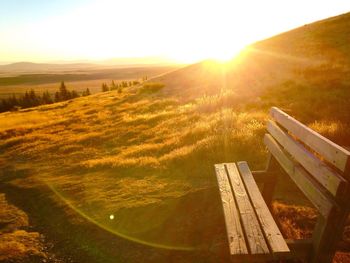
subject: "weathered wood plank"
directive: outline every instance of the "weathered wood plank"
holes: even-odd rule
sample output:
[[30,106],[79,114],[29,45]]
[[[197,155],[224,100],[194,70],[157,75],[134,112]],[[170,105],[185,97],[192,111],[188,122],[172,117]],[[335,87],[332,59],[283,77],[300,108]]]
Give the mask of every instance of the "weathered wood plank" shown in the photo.
[[307,150],[305,148],[303,145],[296,141],[273,122],[269,121],[267,125],[267,129],[270,133],[293,157],[296,160],[321,184],[332,194],[337,197],[342,196],[344,193],[347,184],[346,180],[316,157]]
[[282,258],[283,256],[288,257],[290,251],[284,239],[273,218],[260,192],[258,187],[248,166],[246,162],[238,162],[237,165],[239,169],[242,178],[253,205],[266,239],[268,243],[274,258]]
[[305,195],[313,204],[319,211],[323,217],[327,218],[334,205],[330,198],[328,197],[326,192],[317,185],[314,181],[303,168],[295,164],[284,152],[272,136],[267,133],[264,138],[264,141],[270,152],[275,156],[276,160],[280,163],[282,167]]
[[350,176],[350,151],[349,151],[338,145],[314,131],[277,108],[273,107],[270,111],[270,114],[274,120],[293,134],[300,139],[304,143],[324,157],[328,161],[343,172],[345,172],[348,179]]
[[215,170],[222,202],[225,220],[230,253],[231,255],[248,254],[248,250],[246,244],[242,227],[240,221],[238,209],[237,209],[232,191],[224,164],[215,164]]
[[264,238],[264,236],[253,208],[238,170],[234,162],[225,164],[231,184],[241,218],[244,229],[249,246],[251,254],[270,254],[269,249]]

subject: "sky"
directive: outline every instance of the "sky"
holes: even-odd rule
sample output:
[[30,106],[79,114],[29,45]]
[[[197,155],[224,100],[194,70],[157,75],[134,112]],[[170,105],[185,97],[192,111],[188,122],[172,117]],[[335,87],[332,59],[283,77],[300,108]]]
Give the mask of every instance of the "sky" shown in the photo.
[[225,59],[231,58],[245,46],[254,42],[314,21],[345,13],[350,11],[350,1],[345,0],[209,0],[66,0],[0,0],[0,62],[5,63],[23,61],[42,62],[88,60],[101,60],[122,57],[162,57],[185,63],[189,63],[208,58]]

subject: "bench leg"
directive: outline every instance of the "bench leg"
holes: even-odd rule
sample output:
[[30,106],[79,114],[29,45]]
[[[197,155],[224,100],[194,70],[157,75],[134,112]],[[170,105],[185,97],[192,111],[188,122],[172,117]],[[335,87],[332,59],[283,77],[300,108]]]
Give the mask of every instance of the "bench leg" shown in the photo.
[[270,208],[273,200],[274,193],[278,178],[279,168],[279,164],[275,158],[270,154],[269,154],[266,171],[266,178],[264,178],[264,184],[262,194],[265,201]]
[[314,263],[331,263],[335,254],[338,242],[341,238],[348,215],[348,211],[332,211],[329,216],[328,220],[320,216],[315,227],[313,234],[313,243],[314,251],[311,262]]

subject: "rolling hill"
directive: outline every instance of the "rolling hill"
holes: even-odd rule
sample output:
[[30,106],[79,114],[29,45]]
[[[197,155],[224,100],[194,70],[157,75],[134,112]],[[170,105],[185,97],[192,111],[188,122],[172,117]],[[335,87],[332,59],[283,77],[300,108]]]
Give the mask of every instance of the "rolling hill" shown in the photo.
[[[350,109],[344,102],[349,99],[350,79],[350,48],[349,44],[350,30],[350,13],[342,15],[316,22],[250,45],[235,59],[223,65],[218,63],[206,61],[190,66],[160,77],[154,80],[165,83],[166,87],[163,92],[166,96],[171,95],[184,99],[189,100],[206,95],[217,95],[231,93],[237,94],[231,96],[232,101],[252,101],[263,100],[266,106],[275,105],[284,107],[304,119],[310,117],[307,121],[317,118],[328,117],[331,111],[328,107],[337,107],[338,99],[341,105],[336,110],[342,112],[342,120],[346,123],[348,116],[344,113]],[[297,109],[304,108],[309,103],[315,103],[315,93],[320,93],[323,99],[328,101],[324,111],[319,112],[319,114],[306,111],[304,115]]]
[[[280,107],[340,145],[350,145],[350,83],[348,46],[344,44],[349,34],[350,13],[302,27],[250,46],[237,59],[225,64],[209,61],[198,63],[149,80],[164,83],[165,87],[158,91],[142,87],[126,89],[122,92],[110,91],[55,104],[0,114],[0,193],[0,211],[10,211],[0,214],[0,232],[5,234],[0,241],[0,255],[8,255],[4,260],[23,262],[44,259],[49,262],[215,262],[228,260],[222,213],[212,164],[219,162],[246,160],[253,170],[263,168],[266,160],[266,151],[262,143],[268,109],[271,105]],[[310,237],[309,225],[314,224],[314,210],[301,194],[293,188],[287,178],[282,178],[280,191],[276,195],[275,212],[288,237]],[[349,260],[350,246],[347,227],[336,261]],[[292,217],[292,221],[282,221],[286,212]]]

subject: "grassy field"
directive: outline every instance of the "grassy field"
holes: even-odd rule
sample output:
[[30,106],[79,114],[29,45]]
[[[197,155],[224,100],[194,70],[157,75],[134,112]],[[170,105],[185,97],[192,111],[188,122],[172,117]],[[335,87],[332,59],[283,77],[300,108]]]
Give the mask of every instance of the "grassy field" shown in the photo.
[[65,74],[63,69],[59,72],[48,73],[44,74],[40,73],[30,74],[24,74],[12,76],[0,76],[0,99],[9,97],[13,95],[21,95],[33,88],[37,92],[41,93],[47,90],[51,93],[56,92],[61,81],[65,81],[69,89],[73,89],[79,92],[85,91],[88,87],[93,94],[101,91],[101,86],[103,82],[107,83],[109,86],[113,79],[117,83],[124,81],[142,80],[143,77],[151,78],[165,73],[173,71],[180,67],[175,65],[174,66],[150,67],[119,68],[105,69],[97,69],[68,71],[70,72]]
[[93,69],[70,71],[68,73],[63,70],[61,72],[51,73],[47,73],[45,74],[41,73],[23,74],[15,76],[3,77],[0,78],[0,86],[7,86],[23,84],[33,84],[31,85],[40,84],[53,83],[63,81],[78,81],[85,80],[108,79],[113,79],[117,80],[122,79],[141,78],[145,76],[154,76],[177,69],[180,66],[175,65],[171,66],[151,66],[139,67],[123,68]]
[[[43,92],[47,91],[51,94],[53,94],[59,89],[60,83],[47,83],[43,84],[33,85],[27,84],[15,85],[7,87],[0,87],[0,98],[6,98],[11,97],[14,93],[16,97],[23,95],[27,91],[33,89],[36,93],[41,95]],[[96,93],[101,92],[102,83],[106,83],[110,85],[112,79],[99,79],[97,80],[73,81],[65,82],[67,89],[76,91],[80,93],[84,91],[88,88],[92,95]],[[135,79],[125,79],[121,80],[114,81],[116,82],[127,81],[131,81]]]
[[[71,101],[0,115],[1,159],[3,190],[13,202],[30,214],[43,229],[45,235],[56,240],[64,239],[67,243],[56,244],[57,254],[63,247],[66,254],[78,260],[82,255],[86,256],[86,262],[115,262],[115,258],[129,262],[150,261],[158,254],[157,262],[167,261],[169,257],[180,257],[182,262],[190,262],[203,257],[214,260],[217,255],[225,259],[225,238],[221,210],[212,165],[217,162],[247,160],[253,169],[262,169],[266,160],[266,151],[262,143],[267,115],[265,110],[242,110],[231,106],[218,108],[215,98],[203,98],[193,102],[184,103],[174,98],[164,98],[158,95],[135,92],[120,94],[115,91],[77,99]],[[335,122],[327,121],[310,123],[312,127],[327,135],[337,138],[350,130],[339,128]],[[302,205],[307,202],[299,195],[284,187],[277,196],[281,202]],[[303,231],[290,222],[292,234],[303,235]],[[138,249],[140,254],[130,255],[130,250]],[[102,232],[101,239],[95,239],[96,232]],[[23,206],[29,196],[33,203]],[[18,191],[25,193],[22,197],[16,197]],[[72,237],[67,240],[67,233],[75,233]],[[122,247],[115,251],[115,243]]]
[[[228,259],[223,218],[213,167],[218,162],[246,160],[254,171],[265,167],[267,152],[262,142],[269,106],[278,106],[330,139],[342,145],[350,145],[350,97],[349,82],[350,61],[341,59],[342,65],[333,55],[319,63],[289,58],[298,56],[291,50],[286,58],[272,55],[274,39],[251,47],[237,60],[224,65],[208,61],[187,67],[154,79],[166,85],[145,93],[145,88],[129,88],[121,93],[110,91],[55,104],[0,114],[0,193],[1,212],[0,216],[1,238],[0,255],[8,255],[0,259],[34,262],[46,258],[47,262],[220,262]],[[275,198],[274,211],[281,221],[286,237],[308,237],[315,220],[315,212],[284,176]],[[349,262],[349,231],[348,226],[335,262]],[[350,14],[338,18],[339,26],[349,22]],[[272,48],[261,52],[263,44]],[[298,34],[305,34],[302,27]],[[333,26],[334,18],[328,21]],[[332,33],[335,27],[329,26]]]

